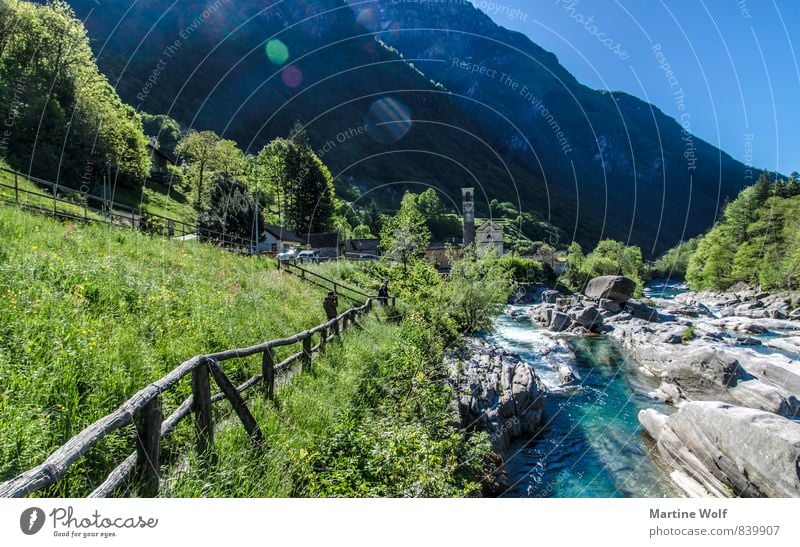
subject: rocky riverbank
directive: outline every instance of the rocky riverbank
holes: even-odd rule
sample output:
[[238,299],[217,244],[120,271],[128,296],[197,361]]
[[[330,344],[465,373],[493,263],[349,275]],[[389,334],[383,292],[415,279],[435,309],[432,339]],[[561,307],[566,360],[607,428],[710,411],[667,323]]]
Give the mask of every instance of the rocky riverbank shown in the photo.
[[[656,299],[645,301],[633,299],[634,282],[619,276],[606,276],[590,280],[584,295],[565,296],[555,291],[539,291],[540,303],[531,310],[532,321],[554,332],[577,336],[605,335],[619,343],[639,366],[642,373],[658,378],[661,386],[649,395],[680,409],[671,416],[644,410],[639,420],[654,439],[663,458],[674,469],[673,480],[690,495],[783,495],[800,496],[797,486],[800,475],[800,443],[788,442],[799,429],[800,405],[800,326],[796,295],[780,296],[744,288],[730,293],[686,293],[672,300]],[[758,457],[796,462],[771,473],[754,473]],[[725,436],[707,423],[691,425],[702,413],[702,420],[725,424]],[[757,440],[757,445],[724,441],[726,437]],[[709,462],[722,458],[731,463],[720,468]],[[735,469],[749,477],[752,484],[745,486]]]
[[516,355],[485,341],[475,338],[468,338],[463,347],[446,358],[452,384],[457,394],[456,411],[462,428],[488,432],[493,451],[496,455],[497,472],[492,480],[486,481],[485,492],[489,495],[499,495],[508,483],[502,466],[505,454],[512,442],[523,437],[530,438],[540,431],[543,420],[543,412],[547,390],[531,365]]

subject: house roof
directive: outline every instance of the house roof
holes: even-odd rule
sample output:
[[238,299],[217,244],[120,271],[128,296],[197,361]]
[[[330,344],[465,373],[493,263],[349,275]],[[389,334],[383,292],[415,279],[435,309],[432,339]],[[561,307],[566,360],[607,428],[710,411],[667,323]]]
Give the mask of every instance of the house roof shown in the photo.
[[314,248],[334,248],[339,247],[340,243],[341,243],[339,234],[335,231],[330,233],[308,234],[305,238],[305,243]]
[[380,244],[380,239],[374,238],[370,238],[368,239],[352,239],[347,242],[347,249],[355,251],[376,251]]
[[301,244],[304,241],[295,234],[289,230],[280,226],[276,225],[268,224],[264,224],[264,230],[269,233],[275,237],[280,241],[287,242],[293,242]]
[[148,146],[149,146],[153,154],[157,155],[164,159],[168,162],[174,164],[175,166],[176,162],[173,158],[166,154],[156,147],[150,142],[148,142]]
[[454,249],[452,250],[460,249],[464,246],[460,243],[453,243],[445,241],[441,242],[436,242],[432,243],[428,246],[426,250],[439,250]]
[[488,229],[498,230],[502,231],[504,229],[498,224],[492,220],[485,220],[477,230],[478,231],[484,231]]

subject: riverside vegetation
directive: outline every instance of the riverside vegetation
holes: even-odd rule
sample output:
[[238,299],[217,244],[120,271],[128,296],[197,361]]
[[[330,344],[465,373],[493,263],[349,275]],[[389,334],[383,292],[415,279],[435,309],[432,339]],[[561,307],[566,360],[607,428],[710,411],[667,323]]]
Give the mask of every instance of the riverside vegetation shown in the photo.
[[[0,318],[0,365],[4,371],[0,385],[0,440],[0,479],[5,480],[42,461],[54,448],[188,357],[291,334],[322,322],[321,291],[277,271],[273,261],[257,257],[244,258],[198,242],[171,241],[101,225],[79,225],[59,222],[6,207],[0,209],[0,304],[6,312]],[[275,402],[251,400],[251,407],[265,433],[266,449],[257,450],[225,414],[219,416],[217,465],[210,468],[192,460],[192,426],[183,423],[165,443],[165,496],[458,496],[478,494],[490,448],[486,434],[464,432],[453,423],[451,389],[443,362],[445,348],[457,342],[461,332],[483,326],[505,301],[512,286],[512,273],[499,262],[470,260],[457,267],[447,283],[426,263],[412,259],[405,277],[400,266],[370,265],[357,275],[373,278],[378,272],[398,281],[392,292],[407,299],[395,316],[383,310],[363,321],[363,330],[347,332],[348,344],[332,344],[311,373],[280,387]],[[121,432],[106,439],[79,461],[61,482],[41,494],[53,496],[84,496],[131,448]],[[259,365],[244,358],[226,372],[234,382],[246,380]],[[165,406],[177,406],[188,394],[188,386],[165,393]]]

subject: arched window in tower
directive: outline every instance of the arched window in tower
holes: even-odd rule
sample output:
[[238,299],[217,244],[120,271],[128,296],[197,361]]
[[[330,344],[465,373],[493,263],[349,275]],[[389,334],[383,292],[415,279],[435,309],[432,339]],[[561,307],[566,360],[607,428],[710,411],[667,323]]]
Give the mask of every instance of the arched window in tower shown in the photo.
[[464,196],[464,201],[467,202],[471,202],[472,200],[472,194],[469,192],[467,192]]

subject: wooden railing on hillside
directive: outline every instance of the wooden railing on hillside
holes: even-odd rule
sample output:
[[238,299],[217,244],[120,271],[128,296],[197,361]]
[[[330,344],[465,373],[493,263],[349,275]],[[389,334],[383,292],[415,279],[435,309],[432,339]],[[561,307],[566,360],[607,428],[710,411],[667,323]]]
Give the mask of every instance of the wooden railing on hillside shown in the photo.
[[[354,303],[362,304],[371,298],[377,299],[377,297],[369,295],[361,290],[350,287],[340,282],[300,266],[296,263],[291,261],[278,261],[278,268],[294,274],[304,280],[321,288],[328,290],[332,290]],[[396,297],[389,297],[389,302],[392,306],[396,306]],[[354,293],[357,297],[352,296]]]
[[[229,234],[203,229],[201,234],[196,225],[179,220],[149,212],[122,204],[92,194],[79,192],[72,188],[20,173],[0,166],[0,172],[6,173],[13,177],[13,184],[8,184],[0,180],[0,187],[14,191],[14,199],[7,199],[0,197],[0,202],[19,207],[23,209],[59,218],[86,223],[101,222],[172,238],[177,238],[196,234],[203,239],[214,241],[222,246],[246,254],[252,254],[256,242]],[[21,196],[33,196],[52,203],[52,208],[27,204],[20,199]],[[28,180],[38,187],[49,189],[47,193],[32,191],[20,186],[20,180]],[[60,192],[80,195],[80,200],[67,199],[58,196]],[[92,203],[102,206],[93,208]]]
[[[165,376],[139,391],[114,411],[94,422],[57,449],[41,464],[0,485],[0,497],[20,497],[57,483],[74,463],[109,434],[133,423],[136,430],[136,450],[111,472],[103,483],[90,493],[89,497],[109,497],[133,474],[141,496],[155,496],[159,491],[160,441],[174,431],[178,424],[191,413],[195,415],[196,449],[204,457],[212,454],[214,442],[213,404],[227,398],[255,445],[262,445],[263,438],[260,428],[241,395],[258,384],[263,384],[263,397],[274,398],[276,373],[286,371],[299,362],[303,373],[311,370],[314,356],[324,352],[327,344],[337,338],[361,316],[370,312],[373,306],[373,299],[368,297],[366,302],[314,328],[283,339],[274,340],[250,347],[194,357],[184,362]],[[226,360],[250,357],[262,354],[261,372],[237,387],[232,384],[220,364]],[[164,420],[161,394],[174,387],[190,374],[192,394]],[[274,348],[301,344],[300,351],[275,364]],[[211,377],[221,392],[211,395]],[[312,346],[315,335],[319,337],[318,343]]]

